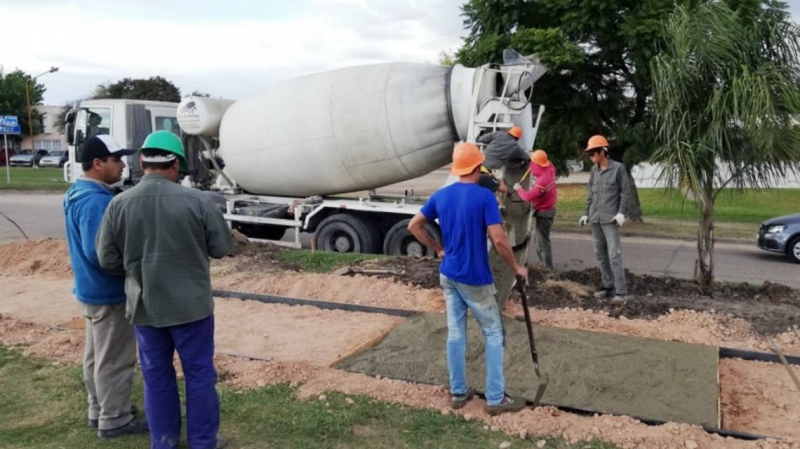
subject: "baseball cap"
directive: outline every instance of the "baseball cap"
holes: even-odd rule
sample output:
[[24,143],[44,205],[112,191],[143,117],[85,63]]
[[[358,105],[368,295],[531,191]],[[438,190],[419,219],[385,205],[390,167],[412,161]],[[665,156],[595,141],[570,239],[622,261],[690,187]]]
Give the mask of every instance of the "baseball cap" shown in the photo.
[[110,135],[97,135],[87,140],[82,146],[80,152],[81,160],[92,160],[96,158],[101,158],[109,156],[124,156],[134,154],[136,150],[123,149]]

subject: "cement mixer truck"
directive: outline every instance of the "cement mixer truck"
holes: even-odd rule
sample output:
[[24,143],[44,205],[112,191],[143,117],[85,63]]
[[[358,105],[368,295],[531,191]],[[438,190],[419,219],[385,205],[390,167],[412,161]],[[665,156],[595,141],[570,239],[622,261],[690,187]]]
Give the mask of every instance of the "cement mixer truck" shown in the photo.
[[[209,196],[220,205],[232,227],[253,238],[280,242],[289,228],[294,230],[294,241],[282,243],[299,247],[301,232],[313,233],[313,245],[322,250],[400,255],[433,255],[406,230],[409,219],[418,212],[426,199],[412,195],[381,195],[377,188],[420,177],[449,164],[455,143],[475,140],[482,132],[506,129],[516,125],[523,128],[522,147],[531,152],[544,107],[530,105],[533,86],[546,70],[534,56],[526,58],[511,50],[505,50],[503,64],[488,64],[478,68],[407,63],[389,63],[344,68],[279,82],[250,97],[238,101],[187,96],[176,108],[177,125],[173,130],[182,136],[191,168],[183,184],[210,192]],[[120,130],[118,140],[137,149],[148,132],[153,130],[154,104],[126,102],[110,117],[111,127]],[[520,215],[520,227],[528,223],[530,212],[523,207],[506,207],[507,214]],[[505,170],[509,186],[519,180],[527,165]],[[137,161],[131,157],[130,185],[140,175]],[[437,226],[430,223],[429,233],[441,239]],[[368,192],[358,196],[344,196],[353,192]]]

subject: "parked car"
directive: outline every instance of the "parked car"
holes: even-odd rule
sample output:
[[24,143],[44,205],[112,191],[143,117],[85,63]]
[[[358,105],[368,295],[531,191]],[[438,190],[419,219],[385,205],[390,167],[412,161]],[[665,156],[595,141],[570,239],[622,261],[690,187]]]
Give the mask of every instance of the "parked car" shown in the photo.
[[33,167],[41,158],[47,154],[47,150],[36,150],[35,154],[34,151],[30,149],[26,149],[21,151],[16,155],[10,158],[10,166],[24,166]]
[[49,152],[46,156],[42,157],[38,164],[41,167],[57,167],[61,168],[68,160],[68,152],[61,150],[56,150]]
[[796,263],[800,263],[800,214],[796,214],[772,218],[763,222],[760,226],[758,234],[758,247],[763,250],[786,254],[790,260]]
[[[5,166],[6,164],[6,152],[4,147],[0,147],[0,166]],[[17,154],[15,149],[9,148],[8,151],[8,155],[9,159]]]

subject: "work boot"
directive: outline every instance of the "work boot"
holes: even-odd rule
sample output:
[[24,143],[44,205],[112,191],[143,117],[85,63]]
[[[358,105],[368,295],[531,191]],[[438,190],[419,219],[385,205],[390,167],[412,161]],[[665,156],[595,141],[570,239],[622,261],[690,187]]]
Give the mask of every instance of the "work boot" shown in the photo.
[[628,298],[627,294],[616,294],[610,301],[611,306],[612,305],[621,305],[626,303],[628,299]]
[[228,444],[228,440],[223,436],[222,435],[218,434],[216,440],[216,442],[215,449],[224,449]]
[[494,416],[505,413],[513,412],[517,412],[522,410],[526,407],[526,403],[524,399],[520,398],[513,398],[505,394],[503,399],[500,404],[494,405],[487,405],[487,413],[492,416]]
[[[99,420],[97,419],[89,419],[88,422],[90,427],[97,429],[99,425]],[[135,418],[136,417],[138,413],[138,409],[135,405],[131,405],[131,412],[130,410],[131,415]]]
[[593,293],[593,297],[597,299],[604,299],[609,297],[613,295],[614,293],[614,289],[612,288],[604,288],[602,289],[597,291]]
[[98,438],[107,439],[119,437],[125,435],[140,434],[149,432],[148,421],[134,418],[127,424],[118,428],[98,431]]
[[471,388],[468,388],[466,393],[462,395],[451,395],[451,409],[455,410],[463,408],[473,397],[475,393],[475,390]]

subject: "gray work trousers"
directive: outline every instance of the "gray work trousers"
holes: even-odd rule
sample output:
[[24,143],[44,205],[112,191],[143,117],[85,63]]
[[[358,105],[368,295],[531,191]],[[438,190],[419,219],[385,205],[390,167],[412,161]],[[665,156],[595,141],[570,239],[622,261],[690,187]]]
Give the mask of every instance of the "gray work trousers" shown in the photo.
[[83,370],[84,381],[88,394],[88,419],[98,420],[98,430],[114,429],[128,424],[133,418],[131,411],[131,392],[136,356],[136,343],[134,327],[125,316],[126,303],[110,305],[91,305],[80,303],[81,311],[86,319],[86,337]]
[[535,211],[534,216],[536,221],[535,226],[535,232],[534,236],[538,258],[541,263],[546,267],[553,268],[552,253],[550,234],[556,213],[556,208],[545,211]]
[[603,288],[608,289],[614,289],[616,294],[621,295],[627,295],[627,286],[625,276],[621,249],[620,234],[620,228],[616,223],[609,224],[592,224],[592,233],[595,255],[601,271]]

